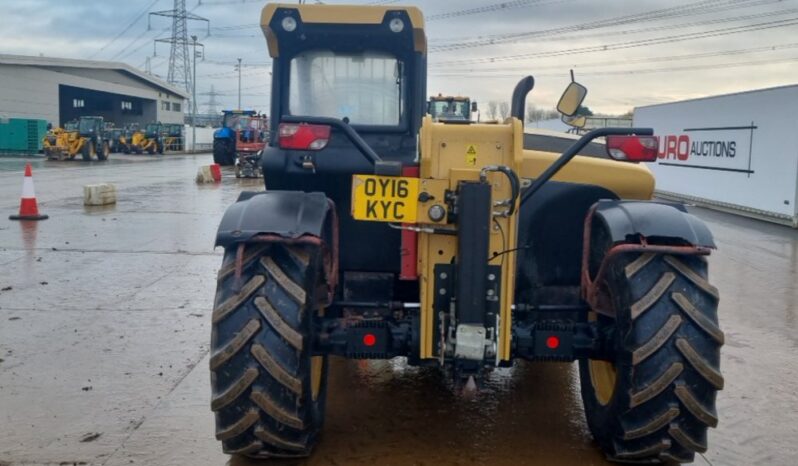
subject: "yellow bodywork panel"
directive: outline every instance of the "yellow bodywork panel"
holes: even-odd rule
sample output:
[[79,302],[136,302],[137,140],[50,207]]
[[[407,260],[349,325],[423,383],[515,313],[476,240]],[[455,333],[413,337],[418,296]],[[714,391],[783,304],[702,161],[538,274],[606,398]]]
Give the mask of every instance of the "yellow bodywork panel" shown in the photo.
[[[430,116],[426,116],[423,121],[420,137],[420,167],[421,191],[432,195],[429,201],[419,203],[418,223],[422,226],[448,228],[446,224],[434,224],[426,215],[432,204],[443,205],[445,189],[455,190],[461,181],[475,181],[479,179],[481,168],[488,165],[504,165],[519,171],[522,160],[523,129],[520,121],[513,119],[507,125],[455,125],[434,122]],[[435,320],[433,308],[435,293],[434,268],[436,264],[450,264],[457,253],[457,236],[421,232],[419,236],[418,265],[421,293],[421,343],[420,358],[440,358],[442,348],[433,348]],[[515,254],[509,253],[493,258],[494,255],[514,248],[516,243],[516,217],[495,217],[490,229],[489,257],[485,258],[489,264],[501,266],[500,320],[498,332],[498,355],[501,360],[510,360],[511,316],[512,298],[514,294]],[[511,185],[503,174],[491,172],[486,175],[492,187],[492,203],[511,198]]]
[[[654,177],[650,170],[644,165],[583,156],[576,156],[555,175],[551,180],[595,185],[603,187],[613,192],[621,199],[628,199],[647,200],[652,198],[655,182]],[[540,151],[524,150],[520,173],[521,178],[533,179],[537,177],[557,159],[562,154]]]
[[426,37],[424,31],[424,18],[422,12],[417,7],[400,6],[356,5],[293,4],[292,4],[278,3],[269,3],[263,8],[261,16],[261,27],[266,38],[270,56],[274,58],[279,56],[279,47],[277,38],[269,26],[278,8],[292,9],[297,10],[302,23],[323,24],[381,24],[389,11],[403,11],[407,13],[413,29],[414,47],[417,52],[426,53]]
[[[430,116],[425,116],[420,133],[420,193],[426,193],[426,202],[419,201],[416,223],[423,229],[418,238],[418,265],[421,299],[420,357],[428,359],[442,357],[443,348],[435,346],[436,319],[434,303],[436,289],[434,271],[436,264],[451,264],[457,253],[457,236],[429,232],[429,228],[453,229],[457,226],[434,221],[427,216],[430,207],[436,204],[448,209],[444,199],[446,190],[455,191],[460,181],[478,181],[481,168],[490,165],[504,165],[512,168],[523,179],[530,180],[536,178],[562,154],[527,150],[523,150],[523,128],[519,120],[510,117],[505,124],[449,124],[434,122]],[[600,186],[625,199],[651,199],[654,187],[654,179],[649,169],[643,165],[577,155],[552,180]],[[511,355],[511,327],[516,268],[516,254],[512,252],[496,255],[505,251],[513,251],[517,246],[517,213],[509,218],[494,215],[490,229],[488,265],[499,265],[501,269],[500,317],[497,343],[498,359],[508,361]],[[492,203],[510,198],[511,188],[506,176],[490,171],[486,176],[492,187]]]

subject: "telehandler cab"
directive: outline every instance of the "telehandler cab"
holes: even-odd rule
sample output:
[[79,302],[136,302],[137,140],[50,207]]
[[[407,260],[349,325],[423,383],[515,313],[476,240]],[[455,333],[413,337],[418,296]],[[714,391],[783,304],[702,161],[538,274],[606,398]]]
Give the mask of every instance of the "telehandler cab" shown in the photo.
[[79,151],[84,161],[91,161],[93,157],[101,161],[107,161],[110,153],[110,147],[109,142],[105,133],[105,126],[103,117],[97,116],[80,116],[78,123],[78,130],[80,142]]
[[68,122],[63,130],[57,128],[49,132],[45,139],[44,152],[50,160],[73,160],[79,153],[84,161],[91,161],[94,157],[101,161],[107,160],[110,153],[110,146],[106,134],[104,119],[98,116],[81,116],[77,122]]
[[[680,205],[652,202],[654,176],[641,162],[656,159],[657,140],[647,128],[603,128],[587,133],[561,154],[522,149],[525,98],[535,85],[532,76],[522,79],[513,91],[511,117],[503,123],[435,122],[425,112],[427,47],[422,13],[414,7],[266,4],[260,19],[273,63],[270,141],[261,156],[266,192],[243,192],[222,218],[215,243],[225,249],[213,308],[210,366],[217,437],[226,452],[265,458],[307,456],[317,442],[323,424],[329,355],[358,359],[407,358],[408,365],[439,366],[459,382],[475,380],[494,368],[511,366],[518,359],[537,361],[578,361],[583,402],[590,431],[610,459],[627,462],[687,462],[706,449],[707,428],[716,426],[715,395],[724,385],[718,367],[723,335],[717,324],[718,291],[707,280],[707,256],[715,246],[708,228]],[[574,115],[587,89],[572,81],[558,105],[563,115]],[[580,149],[597,137],[604,137],[610,159],[578,156]]]
[[183,134],[184,126],[183,124],[163,124],[163,141],[164,150],[169,151],[175,151],[182,152],[184,149],[184,138]]
[[437,96],[433,96],[429,98],[427,112],[435,122],[442,120],[473,121],[477,111],[476,101],[472,103],[468,97],[456,96],[445,96],[439,93]]

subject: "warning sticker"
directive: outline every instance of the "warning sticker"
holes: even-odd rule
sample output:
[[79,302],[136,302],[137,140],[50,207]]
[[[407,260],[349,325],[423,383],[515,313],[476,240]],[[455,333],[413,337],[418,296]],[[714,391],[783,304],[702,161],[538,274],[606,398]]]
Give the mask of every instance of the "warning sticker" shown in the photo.
[[475,166],[476,164],[477,156],[477,152],[476,148],[474,144],[469,144],[466,151],[466,164],[471,166]]

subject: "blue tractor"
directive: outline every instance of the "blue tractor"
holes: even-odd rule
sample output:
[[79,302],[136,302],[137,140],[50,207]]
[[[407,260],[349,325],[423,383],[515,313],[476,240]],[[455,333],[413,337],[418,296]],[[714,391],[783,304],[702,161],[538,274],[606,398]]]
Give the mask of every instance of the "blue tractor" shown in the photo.
[[214,162],[220,165],[227,166],[234,165],[236,157],[236,136],[237,132],[242,126],[246,127],[246,121],[257,113],[255,110],[223,110],[223,116],[222,127],[214,132],[213,153]]

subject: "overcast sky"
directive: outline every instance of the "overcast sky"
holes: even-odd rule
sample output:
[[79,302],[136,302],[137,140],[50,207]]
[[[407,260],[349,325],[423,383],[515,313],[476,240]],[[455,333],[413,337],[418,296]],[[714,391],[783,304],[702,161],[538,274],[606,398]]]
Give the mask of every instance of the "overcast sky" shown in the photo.
[[[536,76],[537,84],[528,101],[550,109],[569,79],[568,70],[574,68],[578,80],[590,90],[585,104],[598,113],[620,114],[640,105],[795,83],[798,77],[798,0],[600,0],[484,0],[383,2],[370,2],[419,5],[427,18],[427,34],[429,42],[429,94],[467,94],[484,106],[491,100],[508,100],[514,83],[527,73]],[[152,73],[166,78],[169,44],[158,44],[155,57],[152,39],[169,36],[170,19],[152,17],[149,31],[147,11],[172,9],[173,0],[0,0],[4,14],[0,23],[0,53],[121,61],[143,69],[149,56]],[[185,0],[189,10],[210,20],[211,35],[206,37],[206,23],[191,22],[190,29],[205,45],[206,59],[197,63],[197,93],[208,93],[212,84],[218,93],[219,109],[236,106],[237,76],[232,67],[237,57],[243,58],[244,68],[242,80],[243,107],[267,111],[269,98],[269,60],[264,39],[257,25],[264,0]],[[202,111],[208,95],[197,96]],[[324,3],[368,3],[354,0]]]

